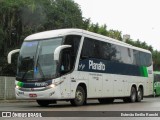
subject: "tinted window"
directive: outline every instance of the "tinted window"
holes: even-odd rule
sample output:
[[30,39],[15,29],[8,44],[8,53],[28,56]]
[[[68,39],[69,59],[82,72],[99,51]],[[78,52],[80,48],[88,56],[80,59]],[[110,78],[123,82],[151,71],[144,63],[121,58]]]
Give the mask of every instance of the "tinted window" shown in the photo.
[[139,51],[135,50],[133,50],[134,62],[133,61],[134,65],[141,65],[140,62],[140,55]]
[[77,54],[77,50],[78,50],[81,37],[82,36],[73,35],[69,35],[68,37],[67,35],[64,41],[64,45],[71,45],[72,46],[71,49],[72,55],[76,56],[75,55]]
[[111,43],[110,51],[111,52],[109,52],[111,57],[111,61],[120,62],[121,62],[121,56],[120,52],[121,54],[119,46],[112,44]]
[[112,59],[111,52],[112,54],[111,48],[111,44],[105,42],[99,41],[97,41],[97,44],[99,44],[99,47],[96,48],[99,49],[99,53],[98,51],[99,55],[98,53],[100,59],[111,60]]
[[99,59],[112,60],[119,62],[120,58],[120,52],[118,46],[108,43],[102,41],[94,40],[96,39],[85,38],[84,41],[82,49],[81,58],[81,59],[90,58],[95,58]]
[[94,40],[93,39],[85,38],[84,41],[82,49],[81,57],[82,59],[94,57]]
[[140,61],[142,66],[150,66],[151,64],[152,59],[151,61],[151,55],[148,53],[140,52]]
[[64,49],[62,52],[61,57],[61,65],[60,69],[62,75],[63,74],[70,72],[72,70],[73,70],[76,59],[79,46],[80,40],[81,40],[81,36],[75,35],[70,35],[66,36],[66,37],[63,44],[66,45],[71,45],[71,48]]
[[152,62],[152,59],[151,54],[142,52],[135,50],[134,51],[134,63],[135,65],[144,66],[150,66]]
[[122,62],[126,64],[133,64],[133,57],[131,55],[131,51],[132,53],[131,49],[121,46],[119,46],[121,55],[121,62]]
[[110,61],[119,62],[127,64],[132,64],[140,66],[150,66],[152,61],[151,56],[151,54],[142,52],[125,47],[109,43],[93,39],[89,38],[85,38],[84,41],[81,54],[81,59],[89,58],[93,58],[102,59]]
[[101,41],[93,40],[94,42],[94,56],[93,54],[94,58],[102,59],[102,52],[103,54],[101,46],[101,44],[102,46]]

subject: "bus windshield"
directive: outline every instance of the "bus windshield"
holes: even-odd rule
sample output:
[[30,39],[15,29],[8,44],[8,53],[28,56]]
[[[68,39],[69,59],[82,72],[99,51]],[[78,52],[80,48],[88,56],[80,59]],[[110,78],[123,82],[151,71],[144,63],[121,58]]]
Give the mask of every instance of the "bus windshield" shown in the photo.
[[56,72],[57,66],[56,61],[54,61],[54,51],[57,47],[61,45],[62,41],[62,38],[51,38],[53,39],[48,39],[36,41],[27,41],[22,44],[21,50],[19,56],[18,63],[17,76],[17,80],[24,81],[43,81],[51,79],[55,77],[56,76]]

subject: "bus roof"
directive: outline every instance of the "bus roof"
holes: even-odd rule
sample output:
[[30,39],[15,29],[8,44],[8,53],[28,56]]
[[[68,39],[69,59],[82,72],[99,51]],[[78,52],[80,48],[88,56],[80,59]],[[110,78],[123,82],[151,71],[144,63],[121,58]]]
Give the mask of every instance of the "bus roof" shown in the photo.
[[70,28],[66,29],[61,29],[46,31],[37,33],[30,35],[24,39],[26,40],[24,41],[31,41],[41,39],[45,39],[50,38],[63,36],[71,34],[84,35],[88,35],[99,38],[100,39],[106,40],[112,43],[113,43],[123,46],[134,49],[145,52],[150,53],[151,53],[150,51],[140,48],[136,47],[121,41],[105,36],[95,33],[80,29],[72,28],[68,29]]
[[82,30],[80,29],[58,29],[56,30],[51,30],[37,33],[30,35],[24,39],[26,40],[24,41],[33,40],[44,39],[51,38],[55,37],[62,36],[73,33],[81,33],[82,35]]

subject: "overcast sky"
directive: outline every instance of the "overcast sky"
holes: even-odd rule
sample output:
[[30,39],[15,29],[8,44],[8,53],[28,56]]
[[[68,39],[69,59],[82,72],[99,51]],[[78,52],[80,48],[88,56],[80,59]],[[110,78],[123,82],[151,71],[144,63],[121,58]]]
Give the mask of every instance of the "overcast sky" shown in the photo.
[[74,0],[75,2],[79,4],[82,11],[82,13],[83,17],[90,18],[93,23],[98,23],[101,25],[105,24],[107,25],[107,29],[111,29],[118,30],[122,32],[122,35],[127,34],[131,35],[131,39],[137,40],[138,39],[141,41],[145,41],[148,45],[152,45],[154,49],[156,49],[160,51],[160,0]]

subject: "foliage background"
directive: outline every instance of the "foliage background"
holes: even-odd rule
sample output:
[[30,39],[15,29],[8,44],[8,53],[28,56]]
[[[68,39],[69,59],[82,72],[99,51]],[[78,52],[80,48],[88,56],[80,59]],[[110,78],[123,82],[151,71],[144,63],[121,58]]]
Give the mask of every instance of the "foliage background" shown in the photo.
[[[113,30],[113,29],[108,30],[106,24],[100,26],[98,23],[92,23],[90,19],[91,18],[85,18],[82,16],[82,12],[78,4],[76,3],[72,0],[0,0],[0,75],[6,75],[15,76],[16,70],[16,62],[18,55],[14,55],[13,61],[13,65],[8,65],[7,62],[7,56],[8,52],[12,50],[20,47],[25,37],[26,37],[31,34],[42,31],[49,30],[64,28],[79,28],[83,29],[104,35],[110,37],[114,38],[118,40],[122,41],[122,32],[117,30]],[[146,49],[151,51],[153,55],[154,69],[155,70],[160,70],[160,51],[155,50],[154,51],[152,46],[148,45],[144,42],[140,42],[139,40],[126,39],[128,40],[126,42],[132,45]]]

